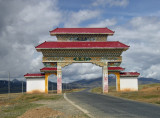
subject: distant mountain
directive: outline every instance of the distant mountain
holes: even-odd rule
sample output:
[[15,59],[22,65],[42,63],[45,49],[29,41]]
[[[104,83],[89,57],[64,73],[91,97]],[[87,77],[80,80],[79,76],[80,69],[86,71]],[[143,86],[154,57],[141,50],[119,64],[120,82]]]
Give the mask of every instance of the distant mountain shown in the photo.
[[[22,92],[22,81],[16,80],[16,79],[12,81],[10,81],[10,91],[11,93],[15,93]],[[6,80],[0,80],[0,93],[8,93],[8,81]],[[26,89],[26,82],[23,82],[23,90],[25,93]]]
[[[70,83],[68,84],[71,86],[80,88],[85,87],[95,87],[102,86],[102,78],[98,78],[94,79],[86,80],[85,79],[77,81]],[[111,79],[110,77],[109,82],[109,86],[113,86],[116,85],[116,79],[114,78]]]
[[[10,82],[10,93],[18,93],[22,92],[22,81],[20,81],[16,79],[15,79],[11,81]],[[7,93],[8,93],[8,81],[6,80],[0,80],[0,94]],[[51,90],[56,90],[57,88],[57,83],[51,82],[49,80],[48,85],[48,89]],[[23,81],[23,92],[26,92],[26,83],[27,82]],[[65,89],[65,88],[69,89],[70,86],[65,84],[62,84],[62,88]],[[74,88],[78,88],[76,87],[71,87]]]
[[160,80],[155,79],[151,78],[146,78],[140,77],[142,78],[138,78],[138,83],[139,85],[143,84],[147,84],[160,83]]
[[[64,89],[81,88],[87,87],[85,88],[92,87],[98,87],[102,86],[102,78],[98,78],[94,79],[86,80],[85,79],[77,81],[70,83],[65,84],[65,83],[62,84],[62,88]],[[15,93],[22,92],[22,81],[16,80],[16,79],[12,81],[10,81],[10,91],[11,93]],[[138,79],[138,83],[139,85],[143,84],[147,84],[160,83],[160,80],[155,79],[151,78],[140,78]],[[8,93],[8,81],[4,80],[0,80],[0,94],[3,93]],[[57,88],[57,83],[51,82],[49,80],[48,84],[49,90],[56,90]],[[113,76],[109,77],[109,86],[115,86],[116,84],[116,80]],[[26,89],[26,82],[23,82],[23,90],[25,93]]]
[[[95,87],[102,86],[102,78],[95,78],[97,79],[85,80],[81,80],[70,83],[69,84],[70,86],[79,87],[77,88],[86,87]],[[138,78],[138,83],[139,85],[143,84],[147,84],[160,83],[160,80],[155,79],[151,78]],[[116,86],[116,79],[113,77],[109,77],[109,86]]]

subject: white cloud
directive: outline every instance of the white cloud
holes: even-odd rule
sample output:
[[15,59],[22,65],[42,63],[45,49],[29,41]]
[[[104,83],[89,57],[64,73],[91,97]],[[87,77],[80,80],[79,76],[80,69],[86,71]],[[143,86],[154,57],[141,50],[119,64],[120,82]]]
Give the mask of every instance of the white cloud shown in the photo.
[[108,5],[112,7],[113,6],[117,6],[124,7],[128,5],[129,4],[129,0],[97,0],[93,2],[92,5],[93,6],[103,6],[103,7]]
[[88,10],[81,10],[77,12],[72,12],[68,15],[67,20],[65,23],[64,27],[78,27],[80,24],[81,23],[84,21],[94,18],[98,17],[100,15],[100,11],[94,10],[90,10],[86,9]]
[[51,30],[62,22],[62,14],[60,10],[58,9],[57,4],[57,0],[37,0],[33,1],[15,0],[9,1],[5,0],[7,1],[0,1],[0,15],[2,16],[0,22],[0,52],[1,58],[0,65],[0,73],[1,71],[0,77],[3,78],[7,77],[6,72],[10,71],[11,73],[11,78],[16,78],[23,77],[24,74],[28,72],[38,72],[41,67],[43,66],[41,61],[42,57],[41,53],[36,52],[34,46],[38,45],[38,43],[43,41],[46,40],[57,40],[49,35],[49,30]]
[[42,61],[42,55],[37,55],[39,56],[35,57],[31,60],[30,59],[31,62],[29,66],[29,70],[33,71],[30,73],[35,72],[40,72],[39,68],[40,70],[43,66]]
[[[27,34],[32,34],[36,32],[43,33],[45,28],[47,33],[53,26],[57,26],[61,21],[61,15],[60,11],[57,10],[56,5],[57,0],[51,1],[52,0],[47,0],[45,1],[41,1],[39,2],[35,5],[27,5],[19,14],[18,18],[19,21],[17,25],[22,26],[20,27],[24,26],[21,24],[25,24],[24,32],[29,33]],[[34,24],[32,25],[30,25],[30,24]]]
[[158,69],[156,70],[153,69],[158,68],[158,66],[160,62],[160,45],[159,47],[160,41],[159,39],[160,35],[160,19],[156,17],[136,17],[134,18],[133,18],[127,23],[123,26],[117,26],[114,30],[116,31],[114,36],[113,37],[109,37],[109,40],[118,40],[126,44],[130,45],[130,49],[123,53],[123,59],[122,66],[124,66],[127,70],[128,71],[137,71],[141,73],[141,76],[146,77],[152,77],[158,79],[160,79],[160,75],[158,71]]
[[117,22],[116,19],[112,18],[114,19],[106,19],[102,21],[92,24],[88,25],[88,27],[107,27],[116,25]]
[[147,77],[151,78],[155,77],[153,78],[160,78],[158,73],[160,72],[160,67],[159,69],[160,65],[160,64],[156,64],[158,65],[153,65],[148,68],[148,69],[143,73],[147,75]]
[[[66,27],[73,26],[73,27],[77,26],[84,21],[97,17],[100,13],[99,11],[93,10],[80,10],[77,12],[71,12],[67,15],[59,10],[57,6],[57,0],[48,0],[42,1],[44,0],[28,1],[18,0],[18,5],[16,0],[14,0],[10,2],[4,1],[1,2],[1,6],[3,6],[0,13],[2,17],[2,21],[0,23],[0,34],[1,32],[0,39],[0,51],[1,59],[0,66],[1,64],[0,71],[0,78],[4,78],[8,76],[7,75],[6,72],[10,71],[11,73],[11,78],[21,78],[26,73],[30,73],[39,72],[39,69],[43,67],[43,65],[41,61],[42,59],[42,54],[37,52],[36,51],[34,47],[35,46],[47,40],[55,41],[56,39],[55,37],[51,37],[49,34],[49,30],[53,30],[53,27],[58,26],[63,21]],[[75,71],[78,74],[83,74],[90,78],[87,74],[91,73],[91,72],[87,70],[82,73],[79,69],[79,71]],[[78,67],[74,67],[74,71],[77,68]],[[69,19],[67,21],[63,20],[65,19]],[[3,13],[2,11],[7,11]],[[78,78],[77,74],[76,77]],[[66,78],[68,77],[67,75]]]
[[76,81],[83,79],[94,79],[102,76],[102,68],[93,64],[89,63],[74,63],[70,65],[65,67],[62,69],[63,77],[64,80],[67,80],[67,82]]

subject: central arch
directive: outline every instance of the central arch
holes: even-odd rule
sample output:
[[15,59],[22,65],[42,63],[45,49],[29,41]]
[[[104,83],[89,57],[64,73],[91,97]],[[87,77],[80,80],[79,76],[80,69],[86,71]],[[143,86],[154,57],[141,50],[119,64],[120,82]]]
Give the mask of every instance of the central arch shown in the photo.
[[70,81],[69,82],[79,81],[80,80],[84,80],[82,79],[88,80],[102,77],[102,68],[92,63],[77,63],[75,62],[66,66],[62,69],[63,76],[62,78],[68,81],[68,80],[72,80]]
[[96,61],[89,62],[90,60],[82,58],[73,58],[76,60],[71,62],[57,63],[57,93],[61,93],[62,91],[62,67],[68,66],[69,65],[73,63],[91,63],[99,66],[102,67],[102,87],[103,93],[108,93],[108,63],[107,61],[103,62],[97,61],[96,59],[98,58],[93,59]]

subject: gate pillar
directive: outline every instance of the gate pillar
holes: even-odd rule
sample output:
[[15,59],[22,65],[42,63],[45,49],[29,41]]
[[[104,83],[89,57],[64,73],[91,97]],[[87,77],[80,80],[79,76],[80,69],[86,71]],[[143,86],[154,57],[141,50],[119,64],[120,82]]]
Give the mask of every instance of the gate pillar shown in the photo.
[[120,91],[120,72],[116,73],[116,90],[119,91]]
[[105,62],[104,66],[101,68],[103,69],[102,72],[103,76],[102,81],[102,85],[103,89],[102,87],[103,93],[108,93],[108,62]]
[[62,92],[62,68],[60,63],[57,63],[57,94],[61,94]]
[[46,73],[45,74],[45,93],[48,94],[48,78],[50,74]]

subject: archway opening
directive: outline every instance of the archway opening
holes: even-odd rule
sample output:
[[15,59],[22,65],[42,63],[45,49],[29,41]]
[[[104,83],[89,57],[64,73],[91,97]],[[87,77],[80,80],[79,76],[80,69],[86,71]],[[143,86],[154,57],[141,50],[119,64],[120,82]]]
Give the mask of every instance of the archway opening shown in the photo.
[[48,78],[48,93],[57,93],[57,76],[53,74],[51,74]]
[[108,76],[109,80],[108,78],[109,86],[109,91],[111,92],[115,92],[116,90],[116,80],[117,78],[115,74],[113,73],[109,74]]
[[87,88],[102,87],[102,67],[100,67],[94,64],[90,63],[73,63],[70,65],[66,66],[63,68],[62,69],[63,80],[64,84],[64,89],[62,90],[67,90],[83,88]]

